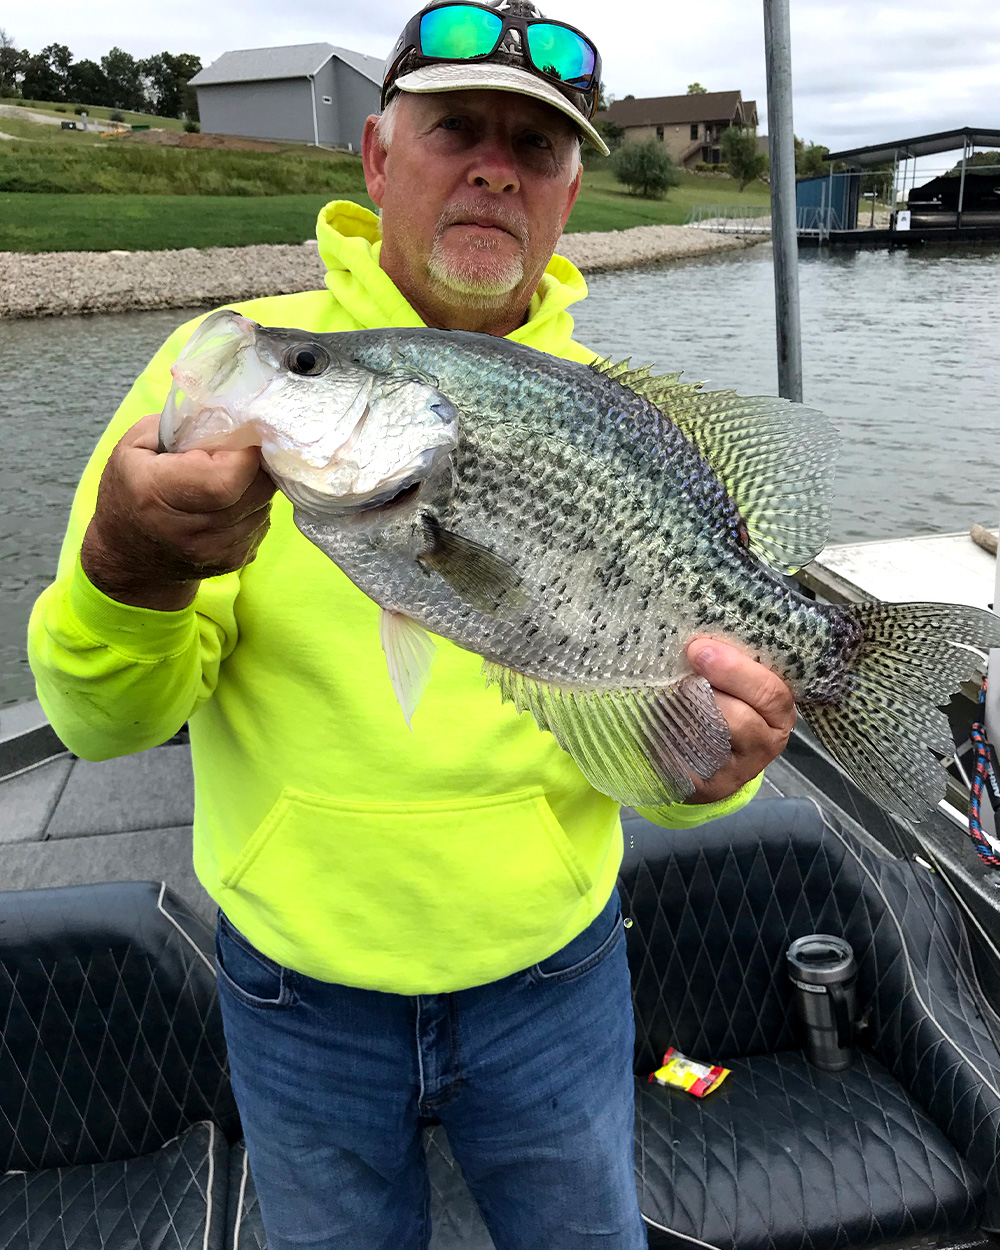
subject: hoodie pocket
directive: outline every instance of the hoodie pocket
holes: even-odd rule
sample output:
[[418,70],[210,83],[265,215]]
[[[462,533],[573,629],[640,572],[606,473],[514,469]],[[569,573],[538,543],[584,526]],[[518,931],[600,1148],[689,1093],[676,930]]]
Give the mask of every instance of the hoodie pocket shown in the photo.
[[428,803],[355,802],[286,788],[223,878],[225,912],[248,938],[277,961],[319,979],[402,993],[443,992],[495,979],[535,963],[558,946],[560,937],[586,909],[592,880],[538,786],[505,795]]

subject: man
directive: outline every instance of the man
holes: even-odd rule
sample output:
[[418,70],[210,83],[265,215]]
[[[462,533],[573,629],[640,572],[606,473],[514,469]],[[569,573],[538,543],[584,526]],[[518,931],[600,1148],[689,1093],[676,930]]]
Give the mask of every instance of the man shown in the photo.
[[[398,711],[377,642],[376,607],[297,532],[253,449],[157,455],[157,416],[170,386],[169,366],[196,324],[174,334],[136,383],[97,449],[77,494],[56,582],[40,597],[31,621],[30,652],[42,703],[69,747],[90,759],[134,751],[164,740],[189,718],[196,781],[195,868],[219,907],[219,980],[235,1087],[271,1250],[306,1245],[342,1250],[417,1250],[427,1245],[429,1201],[420,1127],[439,1118],[499,1248],[635,1248],[646,1244],[632,1175],[632,1013],[615,883],[622,852],[618,805],[593,790],[553,739],[481,686],[479,659],[443,642],[411,734]],[[241,305],[254,320],[321,331],[420,325],[504,335],[571,359],[592,361],[593,353],[573,342],[567,305],[586,291],[579,273],[552,252],[580,188],[579,138],[602,144],[591,124],[601,64],[587,38],[516,0],[496,5],[439,4],[412,18],[387,66],[383,118],[368,118],[363,152],[367,184],[382,221],[352,203],[327,205],[317,226],[329,289]],[[746,802],[761,770],[783,748],[795,714],[784,683],[731,648],[704,638],[691,644],[688,658],[712,683],[732,729],[733,761],[697,788],[692,802],[646,813],[665,826],[698,824]]]

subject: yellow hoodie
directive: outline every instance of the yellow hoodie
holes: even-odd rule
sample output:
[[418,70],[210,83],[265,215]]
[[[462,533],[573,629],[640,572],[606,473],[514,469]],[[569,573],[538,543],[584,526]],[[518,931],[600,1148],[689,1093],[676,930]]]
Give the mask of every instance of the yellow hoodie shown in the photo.
[[[293,526],[288,499],[274,498],[271,529],[254,561],[241,572],[203,581],[193,607],[176,613],[139,609],[110,600],[90,583],[78,562],[82,538],[93,513],[101,472],[116,441],[138,418],[161,409],[170,385],[169,367],[200,318],[177,329],[140,376],[103,436],[78,487],[55,582],[38,598],[29,627],[29,654],[43,708],[68,748],[87,759],[102,759],[158,745],[189,720],[196,788],[194,860],[199,879],[235,925],[271,958],[314,978],[404,994],[447,992],[496,979],[545,958],[580,933],[601,910],[614,886],[622,852],[619,806],[592,788],[554,739],[483,686],[478,657],[440,639],[434,672],[409,731],[394,697],[378,637],[377,607]],[[321,211],[317,230],[328,290],[249,301],[235,307],[258,322],[325,332],[423,324],[379,265],[378,221],[369,210],[337,201]],[[566,358],[590,362],[595,354],[573,341],[569,304],[587,294],[583,278],[570,262],[554,256],[531,302],[529,319],[509,337]],[[666,825],[694,825],[742,805],[757,787],[753,783],[724,804],[659,808],[654,817]]]

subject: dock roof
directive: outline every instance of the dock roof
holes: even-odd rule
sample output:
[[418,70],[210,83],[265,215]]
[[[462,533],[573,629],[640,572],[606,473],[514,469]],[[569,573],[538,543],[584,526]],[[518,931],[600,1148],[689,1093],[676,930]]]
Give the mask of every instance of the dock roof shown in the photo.
[[1000,130],[967,127],[918,137],[894,140],[879,144],[831,153],[826,158],[831,161],[845,161],[861,167],[886,163],[901,158],[925,156],[957,149],[969,141],[973,147],[1000,147]]

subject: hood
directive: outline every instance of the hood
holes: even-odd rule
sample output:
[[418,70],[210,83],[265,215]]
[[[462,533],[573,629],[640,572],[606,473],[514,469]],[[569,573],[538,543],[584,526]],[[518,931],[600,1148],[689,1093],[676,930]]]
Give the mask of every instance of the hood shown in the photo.
[[[317,237],[320,255],[327,269],[326,285],[343,309],[355,319],[359,329],[393,327],[419,327],[425,324],[379,266],[381,238],[379,218],[371,210],[349,201],[332,201],[320,211],[317,222]],[[573,320],[566,307],[587,295],[587,284],[578,269],[567,259],[554,254],[531,300],[528,320],[507,337],[548,352],[557,352],[572,339]]]

